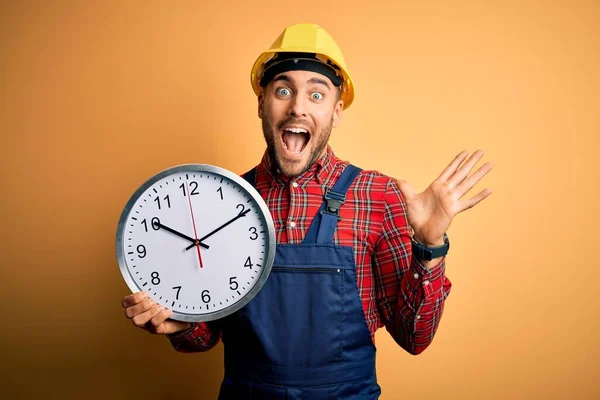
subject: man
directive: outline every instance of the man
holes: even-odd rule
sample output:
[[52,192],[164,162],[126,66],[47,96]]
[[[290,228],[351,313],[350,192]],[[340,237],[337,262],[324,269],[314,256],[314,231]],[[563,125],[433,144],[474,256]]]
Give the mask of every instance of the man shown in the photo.
[[267,202],[274,220],[278,244],[274,268],[259,294],[240,311],[224,319],[207,323],[189,323],[170,320],[171,311],[154,304],[141,292],[126,296],[123,301],[127,316],[137,326],[156,334],[166,334],[176,350],[183,352],[207,351],[223,340],[225,352],[225,374],[220,393],[221,399],[351,399],[377,399],[381,392],[376,380],[374,334],[383,325],[400,346],[413,355],[421,353],[433,341],[451,285],[445,274],[445,255],[449,246],[446,231],[455,215],[477,204],[492,192],[487,189],[470,199],[461,199],[492,167],[488,162],[469,177],[470,172],[483,153],[478,150],[463,164],[469,154],[461,152],[425,191],[417,195],[406,182],[394,180],[375,171],[363,171],[336,157],[328,144],[331,129],[339,125],[344,110],[353,102],[353,86],[340,49],[326,31],[314,24],[300,24],[287,27],[274,44],[255,61],[250,80],[258,99],[258,112],[267,146],[260,165],[245,175]]

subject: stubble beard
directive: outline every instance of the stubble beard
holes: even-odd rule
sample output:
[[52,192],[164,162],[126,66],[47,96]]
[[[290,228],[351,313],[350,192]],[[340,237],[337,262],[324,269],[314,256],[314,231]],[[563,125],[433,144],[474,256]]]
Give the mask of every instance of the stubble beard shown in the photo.
[[276,135],[279,135],[279,132],[273,132],[272,125],[266,118],[262,118],[262,123],[263,135],[267,145],[267,149],[270,156],[275,162],[280,171],[286,176],[292,178],[299,176],[308,171],[317,160],[322,156],[330,138],[333,122],[333,115],[328,125],[322,129],[319,135],[312,135],[310,140],[315,140],[316,136],[318,141],[312,150],[308,161],[301,171],[294,173],[285,167],[280,158],[275,145]]

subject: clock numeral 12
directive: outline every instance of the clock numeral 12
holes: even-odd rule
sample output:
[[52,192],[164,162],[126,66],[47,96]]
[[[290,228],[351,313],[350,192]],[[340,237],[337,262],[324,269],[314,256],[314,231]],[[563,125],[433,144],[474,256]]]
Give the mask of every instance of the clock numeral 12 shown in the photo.
[[[190,195],[197,195],[200,193],[198,192],[197,191],[198,187],[198,183],[195,181],[191,181],[189,185],[193,187],[191,193],[190,191]],[[178,187],[182,189],[183,194],[184,198],[187,194],[186,195],[185,184],[183,183]]]

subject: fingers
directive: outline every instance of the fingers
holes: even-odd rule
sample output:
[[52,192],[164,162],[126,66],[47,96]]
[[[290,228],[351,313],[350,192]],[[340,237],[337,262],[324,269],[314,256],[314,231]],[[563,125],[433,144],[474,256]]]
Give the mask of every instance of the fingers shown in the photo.
[[143,313],[151,309],[156,304],[153,300],[149,299],[144,299],[139,303],[125,309],[125,313],[127,317],[127,318],[131,319],[138,315]]
[[442,172],[438,178],[439,180],[444,181],[448,181],[455,172],[460,164],[462,163],[468,154],[468,152],[467,151],[463,151],[457,155],[454,159]]
[[144,291],[140,291],[124,297],[122,301],[122,307],[127,308],[137,304],[144,300],[148,298],[148,293]]
[[159,334],[164,334],[168,333],[167,330],[167,325],[165,322],[172,314],[172,310],[167,309],[161,306],[160,307],[160,311],[146,324],[152,332]]
[[164,334],[183,329],[189,326],[189,323],[176,323],[167,320],[172,314],[172,310],[168,309],[149,298],[147,292],[141,291],[124,297],[122,301],[122,305],[125,309],[125,314],[132,322],[136,326],[152,333],[160,334]]
[[489,196],[492,192],[491,188],[487,188],[478,193],[477,195],[470,199],[463,202],[464,205],[461,208],[458,212],[462,212],[463,211],[471,208]]
[[455,187],[459,185],[466,177],[474,166],[481,158],[484,154],[482,150],[476,150],[471,156],[458,170],[447,181],[450,187]]
[[141,328],[145,328],[147,323],[151,320],[164,309],[161,305],[154,304],[147,310],[139,314],[135,315],[132,319],[133,324]]
[[487,162],[482,166],[472,175],[466,179],[461,182],[456,188],[456,192],[458,193],[460,198],[471,189],[493,168],[493,164],[491,162]]

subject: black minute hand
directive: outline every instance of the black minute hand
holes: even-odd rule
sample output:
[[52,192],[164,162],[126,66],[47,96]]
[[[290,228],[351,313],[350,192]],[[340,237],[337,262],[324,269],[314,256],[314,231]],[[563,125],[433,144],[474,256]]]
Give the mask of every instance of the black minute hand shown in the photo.
[[[230,220],[198,240],[200,243],[200,245],[203,245],[202,241],[203,241],[217,232],[224,228],[238,219],[242,217],[245,217],[251,210],[252,209],[247,209],[247,210],[240,213],[235,217]],[[187,247],[186,246],[186,250],[188,250],[192,248],[197,244],[195,243],[194,243]]]
[[201,244],[201,240],[196,241],[196,239],[192,238],[191,237],[177,231],[162,224],[157,222],[153,224],[157,226],[180,237],[188,240],[194,243],[190,246],[192,247],[198,244],[202,247],[207,249],[210,247],[202,242]]

